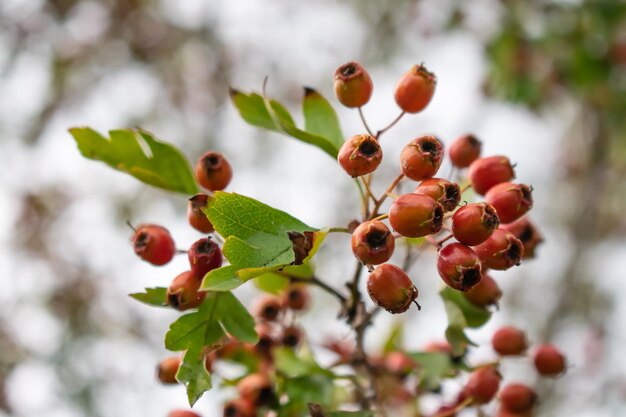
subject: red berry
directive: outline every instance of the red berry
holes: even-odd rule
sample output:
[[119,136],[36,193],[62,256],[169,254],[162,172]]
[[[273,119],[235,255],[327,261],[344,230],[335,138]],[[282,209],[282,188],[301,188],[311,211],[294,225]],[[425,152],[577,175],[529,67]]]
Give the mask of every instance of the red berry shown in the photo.
[[186,410],[172,410],[168,415],[168,417],[202,417],[198,414],[192,411]]
[[269,356],[276,343],[272,329],[272,328],[265,323],[260,321],[255,327],[259,340],[255,346],[255,350],[262,355]]
[[206,296],[206,292],[198,291],[201,281],[189,270],[178,275],[171,283],[167,290],[167,300],[169,305],[178,310],[185,310],[197,307],[200,305]]
[[423,181],[415,188],[414,193],[429,196],[434,199],[442,205],[445,212],[449,212],[454,210],[460,202],[461,192],[458,183],[453,183],[445,179],[437,178],[431,178]]
[[437,269],[440,276],[447,285],[459,291],[466,291],[477,285],[481,281],[482,275],[482,266],[477,254],[469,247],[459,243],[453,243],[444,247],[439,251],[437,261]]
[[492,366],[487,366],[476,369],[472,372],[465,386],[464,390],[473,400],[477,404],[485,404],[490,402],[495,396],[498,390],[501,379],[500,375]]
[[505,182],[494,186],[486,193],[485,200],[489,203],[493,205],[497,212],[501,222],[505,224],[510,223],[518,219],[528,212],[532,207],[533,202],[532,197],[532,192],[531,188],[524,184],[514,184],[509,182]]
[[222,253],[218,245],[208,238],[203,238],[195,242],[188,251],[188,256],[191,268],[192,271],[198,280],[202,280],[208,272],[221,266],[222,264]]
[[523,244],[513,234],[503,229],[496,229],[490,238],[481,244],[474,247],[474,250],[478,255],[482,262],[484,267],[496,270],[506,270],[516,265],[519,265],[523,252]]
[[341,148],[338,155],[338,161],[344,170],[352,177],[356,177],[368,174],[376,170],[382,159],[382,149],[376,139],[372,136],[365,134],[353,136],[344,143]]
[[136,254],[142,259],[152,264],[160,266],[169,262],[173,257],[176,251],[175,244],[168,230],[161,226],[150,224],[142,224],[136,229],[132,238],[132,243]]
[[498,302],[502,295],[501,291],[494,279],[488,274],[483,272],[482,278],[478,284],[464,293],[466,298],[475,305],[481,307],[485,307],[498,304]]
[[311,297],[307,287],[303,284],[290,284],[282,296],[284,301],[282,303],[284,307],[294,311],[302,311],[307,309],[310,305],[311,301]]
[[281,298],[277,296],[269,295],[264,295],[258,302],[255,309],[255,316],[263,320],[270,321],[275,321],[278,317],[280,313],[283,309],[283,304]]
[[255,407],[253,403],[245,399],[241,398],[236,398],[238,399],[231,400],[225,403],[224,406],[223,417],[254,417],[257,415]]
[[207,208],[209,196],[205,194],[198,194],[189,199],[187,210],[187,218],[190,225],[197,230],[203,233],[210,233],[214,231],[214,228],[206,215],[202,210]]
[[449,156],[453,165],[458,168],[464,168],[469,166],[474,161],[479,158],[481,152],[482,144],[473,134],[466,134],[454,140],[449,146],[448,151]]
[[514,412],[506,408],[501,406],[497,411],[494,417],[534,417],[534,414],[531,409],[531,411],[529,411],[521,413]]
[[404,175],[413,180],[420,181],[431,178],[436,174],[439,169],[442,162],[444,153],[441,141],[434,136],[422,136],[415,139],[405,146],[402,151],[400,156],[401,168]]
[[451,345],[447,341],[432,341],[426,344],[423,349],[425,352],[438,353],[443,353],[451,355],[453,353]]
[[429,417],[455,417],[458,415],[455,411],[457,407],[457,405],[453,404],[451,405],[441,405],[434,414],[433,414]]
[[427,107],[433,97],[437,81],[435,75],[427,70],[423,65],[415,65],[409,71],[402,75],[395,88],[395,100],[398,105],[404,112],[411,113],[418,113]]
[[281,341],[283,345],[291,348],[295,348],[299,345],[303,338],[303,332],[301,328],[295,325],[292,325],[285,328],[282,333],[281,337]]
[[487,240],[499,226],[500,222],[495,209],[490,203],[470,203],[462,207],[453,214],[452,221],[452,231],[456,240],[466,245],[475,246]]
[[389,221],[394,230],[404,237],[420,237],[439,232],[442,228],[444,211],[442,205],[438,203],[433,198],[423,195],[409,193],[401,196],[396,199],[391,206],[389,212]]
[[391,264],[384,264],[377,267],[374,271],[370,273],[367,284],[367,289],[371,298],[377,305],[394,314],[405,312],[418,295],[418,291],[406,273],[400,268]]
[[337,99],[345,106],[351,108],[361,107],[369,101],[372,94],[373,86],[372,81],[367,71],[357,62],[349,62],[342,65],[335,71],[334,82],[334,89]]
[[175,377],[179,369],[181,361],[181,357],[176,356],[163,359],[159,364],[157,368],[157,376],[160,382],[164,384],[177,384],[178,382]]
[[526,350],[528,346],[525,333],[522,331],[512,326],[505,326],[500,328],[493,334],[492,343],[493,348],[499,355],[503,356],[522,355]]
[[512,223],[502,225],[501,228],[509,231],[515,235],[521,242],[523,244],[524,250],[522,258],[525,259],[530,258],[534,258],[536,249],[544,240],[543,237],[536,226],[525,216]]
[[499,397],[502,407],[514,413],[523,413],[532,410],[537,400],[537,395],[531,388],[524,384],[518,383],[509,383],[502,388],[499,394]]
[[255,406],[269,405],[275,400],[275,396],[271,381],[268,376],[264,374],[257,373],[255,374],[251,374],[243,378],[237,385],[237,389],[240,397],[251,402]]
[[514,170],[508,158],[504,156],[493,156],[480,158],[471,163],[468,173],[469,180],[475,192],[479,194],[483,195],[492,187],[500,183],[509,181],[515,178]]
[[399,351],[394,351],[389,353],[385,356],[384,363],[386,370],[392,374],[396,375],[400,377],[404,377],[408,376],[411,372],[417,369],[417,363],[410,357],[406,353]]
[[566,360],[563,354],[554,345],[549,344],[538,346],[534,354],[534,361],[535,367],[539,373],[544,376],[559,376],[566,370]]
[[229,163],[222,154],[210,151],[205,153],[198,161],[195,168],[195,173],[198,183],[203,187],[212,191],[224,190],[230,182],[232,175],[232,169]]
[[361,223],[352,234],[351,243],[352,250],[354,254],[363,264],[376,265],[383,263],[389,260],[393,253],[395,245],[395,240],[391,232],[385,224],[376,220],[372,220]]

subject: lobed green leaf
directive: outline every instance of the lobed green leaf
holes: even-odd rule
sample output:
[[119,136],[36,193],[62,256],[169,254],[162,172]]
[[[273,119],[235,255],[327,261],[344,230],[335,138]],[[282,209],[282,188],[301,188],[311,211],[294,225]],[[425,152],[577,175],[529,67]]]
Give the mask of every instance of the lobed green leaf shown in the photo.
[[135,293],[129,294],[129,296],[139,301],[148,305],[154,306],[165,307],[168,305],[167,300],[167,288],[163,287],[157,287],[153,288],[145,288],[145,293]]

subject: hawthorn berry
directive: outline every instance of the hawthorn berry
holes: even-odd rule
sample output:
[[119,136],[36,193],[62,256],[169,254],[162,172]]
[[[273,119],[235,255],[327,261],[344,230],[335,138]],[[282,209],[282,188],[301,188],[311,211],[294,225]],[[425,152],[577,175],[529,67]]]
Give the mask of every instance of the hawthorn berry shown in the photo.
[[334,77],[334,89],[337,99],[345,106],[351,108],[355,108],[363,106],[370,100],[373,89],[373,83],[367,71],[358,62],[349,62],[337,68]]
[[256,324],[255,329],[259,339],[255,346],[255,350],[260,354],[266,357],[270,355],[271,351],[276,345],[276,341],[274,337],[273,332],[270,326],[263,322]]
[[459,291],[466,291],[477,285],[481,281],[482,275],[482,267],[481,262],[477,254],[469,247],[460,243],[452,243],[439,250],[437,261],[437,269],[440,276],[447,285]]
[[559,376],[566,370],[566,359],[559,349],[550,344],[545,344],[536,348],[534,355],[534,365],[540,375],[545,376]]
[[502,295],[502,292],[493,278],[487,273],[483,272],[482,278],[478,284],[464,293],[465,297],[472,303],[480,307],[485,307],[493,305],[497,305]]
[[172,410],[168,415],[168,417],[202,417],[198,414],[192,411],[188,410]]
[[440,231],[443,225],[443,220],[444,210],[442,205],[429,196],[417,194],[409,193],[397,198],[392,204],[388,214],[390,223],[393,229],[401,235],[407,237],[420,237],[429,235]]
[[393,314],[405,312],[416,299],[418,295],[418,291],[406,273],[400,268],[391,264],[381,264],[368,276],[367,289],[369,294],[374,303]]
[[255,316],[262,320],[269,321],[275,321],[278,317],[280,313],[283,309],[283,304],[281,298],[277,296],[271,295],[266,295],[259,299],[255,309]]
[[417,368],[417,363],[410,357],[405,353],[401,351],[392,351],[387,354],[384,359],[384,365],[386,370],[390,373],[396,375],[400,377],[404,377],[408,376],[411,372]]
[[195,167],[195,173],[198,183],[203,187],[212,191],[217,191],[225,189],[232,179],[232,167],[224,156],[220,153],[209,151],[200,157]]
[[373,136],[365,134],[360,134],[352,137],[345,141],[338,153],[338,162],[346,172],[352,177],[356,177],[368,174],[376,170],[382,159],[383,155],[381,146]]
[[404,175],[413,180],[420,181],[431,178],[436,174],[440,167],[442,162],[444,153],[441,141],[434,136],[428,135],[419,137],[413,140],[402,149],[400,157],[401,168]]
[[206,296],[206,292],[199,290],[201,282],[192,271],[185,271],[177,276],[170,285],[167,290],[167,301],[169,305],[178,310],[185,310],[198,307],[202,302]]
[[301,311],[305,310],[309,307],[311,300],[311,296],[305,284],[290,284],[282,295],[283,299],[282,303],[284,307],[294,311]]
[[254,373],[243,378],[237,385],[237,390],[241,398],[249,401],[256,407],[271,404],[275,399],[275,395],[271,380],[266,374]]
[[470,203],[458,209],[454,214],[452,218],[452,231],[456,240],[466,245],[473,246],[480,244],[489,238],[498,227],[500,223],[498,215],[494,207],[488,203],[483,202],[481,203]]
[[509,181],[515,178],[515,173],[509,159],[504,156],[492,156],[477,159],[469,165],[468,177],[473,188],[476,193],[483,195],[492,187],[500,183]]
[[174,241],[167,229],[161,226],[150,224],[141,224],[135,230],[132,239],[132,243],[136,254],[142,259],[154,265],[160,266],[166,264],[174,257],[176,249]]
[[198,280],[202,280],[208,272],[221,266],[223,261],[222,257],[222,253],[218,245],[209,238],[203,238],[196,241],[189,249],[188,254],[189,262],[193,273]]
[[205,194],[198,194],[188,199],[187,216],[189,224],[195,229],[205,234],[214,232],[214,227],[206,215],[202,210],[207,208],[209,196]]
[[510,223],[518,219],[528,212],[532,207],[533,202],[532,197],[532,191],[530,187],[524,184],[514,184],[509,182],[505,182],[496,185],[489,189],[485,196],[485,200],[495,208],[497,212],[501,222],[505,224]]
[[453,165],[458,168],[466,168],[474,161],[479,158],[482,148],[482,143],[473,134],[466,134],[455,139],[448,147],[448,154]]
[[461,192],[458,184],[441,178],[430,178],[423,181],[417,186],[413,192],[416,194],[427,195],[434,199],[441,204],[445,212],[452,212],[458,205],[461,198]]
[[478,245],[473,248],[481,260],[485,268],[497,270],[506,270],[514,266],[519,265],[524,249],[522,243],[512,233],[500,228],[495,230],[491,237],[484,242]]
[[501,356],[507,356],[522,355],[528,347],[528,343],[524,332],[512,326],[503,326],[494,333],[492,339],[492,348]]
[[223,417],[254,417],[257,415],[256,408],[253,403],[245,399],[241,398],[237,398],[229,401],[224,404]]
[[393,253],[395,245],[395,239],[387,226],[383,223],[377,220],[372,220],[361,223],[352,234],[351,243],[352,250],[354,254],[363,264],[372,265],[377,265],[385,262],[389,260]]
[[538,398],[536,393],[527,385],[519,383],[509,383],[501,389],[498,396],[502,407],[514,413],[524,413],[532,410]]
[[495,396],[498,390],[501,380],[501,376],[493,366],[486,366],[477,369],[472,372],[464,388],[464,392],[470,397],[472,398],[475,404],[485,404],[490,402]]
[[301,328],[295,325],[291,325],[283,329],[281,337],[281,341],[283,345],[289,347],[294,348],[299,345],[303,338],[303,332]]
[[434,94],[437,80],[435,75],[427,70],[423,65],[415,65],[408,71],[402,75],[395,88],[395,100],[398,105],[404,112],[411,113],[417,113],[423,110],[430,102]]
[[543,237],[536,226],[531,222],[527,216],[525,216],[511,223],[502,225],[501,228],[509,231],[515,235],[521,242],[524,248],[522,259],[534,258],[536,249],[544,240]]
[[175,377],[179,369],[181,361],[181,358],[177,356],[174,356],[163,359],[158,365],[157,370],[157,376],[160,382],[164,384],[177,384],[178,382]]

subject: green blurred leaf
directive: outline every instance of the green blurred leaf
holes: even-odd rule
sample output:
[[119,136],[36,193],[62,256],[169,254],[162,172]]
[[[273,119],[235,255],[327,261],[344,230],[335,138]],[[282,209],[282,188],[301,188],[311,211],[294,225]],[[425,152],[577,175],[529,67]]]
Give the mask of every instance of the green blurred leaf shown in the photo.
[[167,288],[163,287],[157,287],[153,288],[145,288],[146,293],[137,293],[129,294],[129,296],[143,303],[154,306],[165,307],[167,306]]
[[492,313],[486,308],[477,306],[468,301],[462,292],[458,291],[446,286],[440,293],[441,296],[444,301],[454,303],[459,308],[467,326],[473,328],[481,327],[483,325],[491,318]]
[[449,354],[441,352],[409,352],[408,354],[419,366],[418,372],[420,383],[420,387],[427,390],[436,390],[440,385],[442,379],[455,375],[456,371],[455,366]]
[[319,93],[316,90],[306,87],[303,101],[303,111],[306,131],[327,138],[339,149],[344,143],[344,138],[337,115],[331,104]]
[[268,293],[276,295],[279,294],[286,289],[289,284],[289,279],[284,276],[274,272],[268,272],[257,277],[254,281],[255,285],[261,290]]
[[202,350],[198,351],[195,349],[190,349],[186,351],[176,376],[178,381],[186,386],[189,405],[193,406],[204,393],[212,388],[212,379],[210,374],[206,368],[204,355],[202,354]]
[[404,322],[395,322],[391,328],[383,347],[383,352],[387,353],[395,351],[399,351],[403,349],[404,337]]
[[83,156],[87,158],[101,161],[115,169],[129,174],[147,184],[167,190],[189,195],[196,194],[198,190],[189,163],[179,150],[169,144],[159,141],[151,134],[145,131],[137,129],[113,130],[109,132],[110,139],[105,138],[93,129],[85,127],[76,127],[69,130],[76,141],[79,149]]

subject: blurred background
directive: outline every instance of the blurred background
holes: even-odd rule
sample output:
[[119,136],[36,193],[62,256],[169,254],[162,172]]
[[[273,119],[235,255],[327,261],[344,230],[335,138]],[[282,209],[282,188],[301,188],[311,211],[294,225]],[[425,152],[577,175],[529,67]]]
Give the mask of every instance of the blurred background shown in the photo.
[[[165,416],[171,408],[186,406],[183,387],[161,387],[153,376],[156,363],[167,354],[161,340],[175,313],[143,306],[126,296],[148,286],[164,286],[186,266],[184,256],[159,269],[141,262],[133,254],[125,221],[159,223],[169,228],[182,249],[199,237],[185,222],[186,199],[152,189],[103,165],[82,159],[67,128],[87,124],[103,133],[112,128],[140,126],[177,145],[193,162],[208,148],[226,153],[236,173],[229,189],[258,199],[316,226],[344,225],[358,213],[358,199],[351,182],[334,161],[313,147],[250,127],[241,120],[228,99],[228,87],[259,91],[264,77],[269,76],[268,92],[298,114],[304,85],[317,89],[337,105],[346,136],[363,132],[356,112],[340,108],[331,91],[334,68],[349,60],[360,61],[374,79],[374,97],[364,110],[371,126],[383,127],[399,113],[392,94],[396,79],[413,65],[422,62],[439,77],[434,100],[423,114],[404,118],[382,141],[386,156],[374,187],[380,191],[398,173],[397,155],[406,142],[422,133],[435,133],[447,143],[463,133],[473,132],[484,142],[483,155],[505,154],[517,163],[517,179],[533,185],[536,205],[531,215],[546,237],[537,257],[499,278],[504,294],[499,314],[471,337],[485,346],[496,326],[506,323],[523,327],[534,342],[552,341],[564,349],[572,366],[559,381],[537,382],[526,360],[512,361],[505,370],[506,377],[541,385],[542,401],[537,416],[626,416],[626,302],[626,170],[626,3],[621,0],[397,0],[392,2],[312,0],[304,3],[287,0],[1,0],[0,11],[0,416]],[[410,273],[420,291],[421,313],[414,309],[400,318],[380,314],[366,344],[374,351],[393,322],[403,319],[410,330],[406,346],[416,350],[430,340],[443,338],[446,322],[432,256],[424,256]],[[339,289],[353,269],[347,238],[332,236],[318,256],[319,276]],[[316,309],[303,318],[304,324],[346,336],[348,330],[336,320],[335,301],[320,293]],[[211,391],[195,407],[205,415],[220,415],[220,401],[230,393]],[[256,291],[250,284],[236,291],[248,303]],[[473,352],[476,361],[494,356],[487,346]]]

